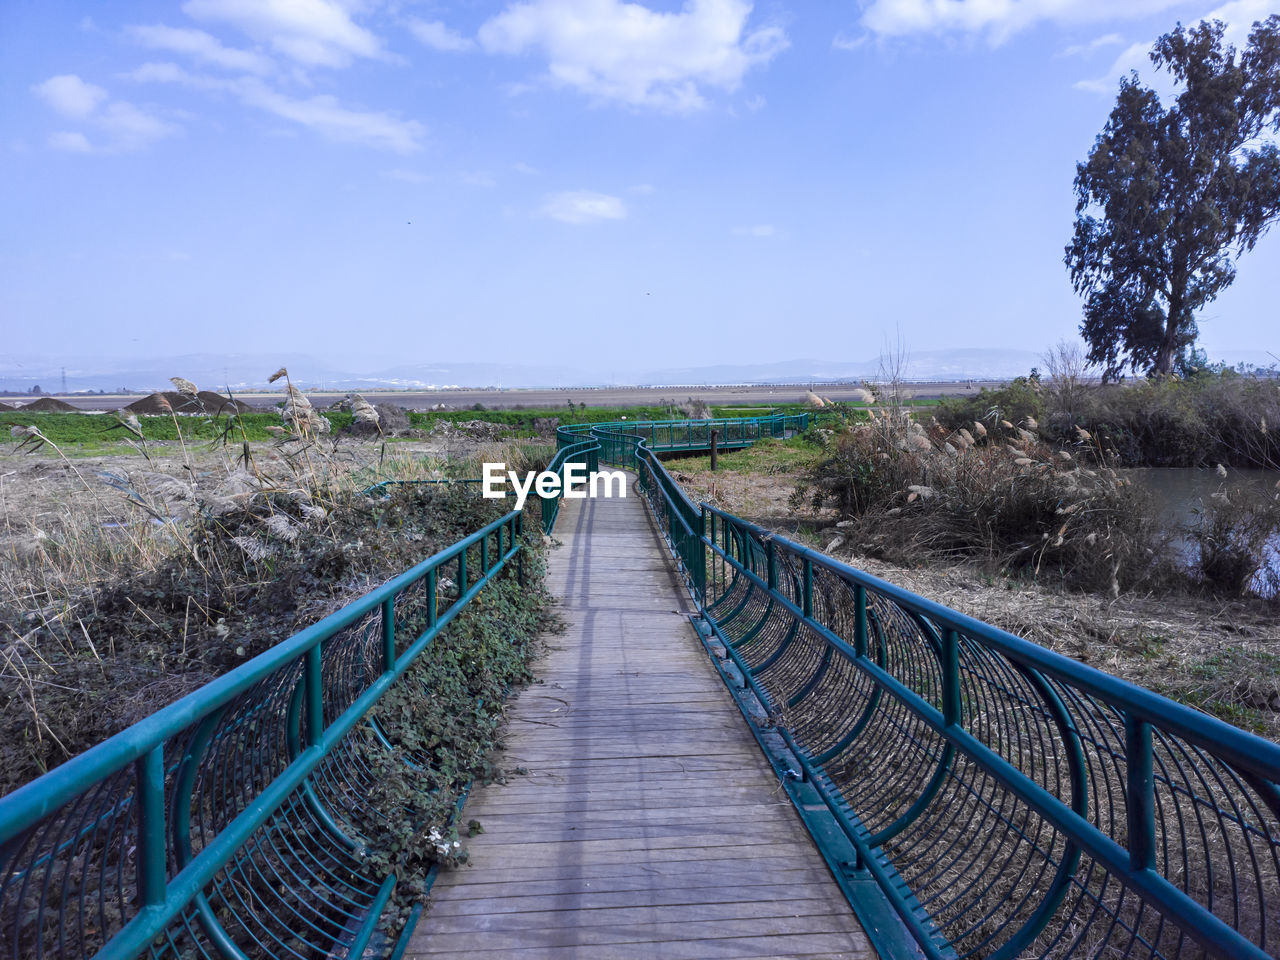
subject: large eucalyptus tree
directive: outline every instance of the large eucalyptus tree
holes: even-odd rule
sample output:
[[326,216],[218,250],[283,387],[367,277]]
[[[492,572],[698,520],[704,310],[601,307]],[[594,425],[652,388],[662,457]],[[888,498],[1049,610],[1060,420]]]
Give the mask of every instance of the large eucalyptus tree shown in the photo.
[[1280,214],[1280,153],[1275,140],[1280,128],[1280,14],[1254,24],[1244,50],[1223,42],[1224,24],[1217,20],[1177,29],[1159,38],[1149,56],[1157,68],[1166,69],[1177,82],[1177,95],[1166,108],[1156,92],[1140,83],[1135,72],[1121,81],[1118,99],[1086,162],[1077,165],[1075,233],[1065,257],[1075,290],[1085,298],[1081,331],[1090,348],[1088,359],[1114,378],[1128,369],[1158,374],[1170,374],[1176,359],[1193,345],[1198,332],[1195,314],[1235,280],[1237,259],[1252,248]]

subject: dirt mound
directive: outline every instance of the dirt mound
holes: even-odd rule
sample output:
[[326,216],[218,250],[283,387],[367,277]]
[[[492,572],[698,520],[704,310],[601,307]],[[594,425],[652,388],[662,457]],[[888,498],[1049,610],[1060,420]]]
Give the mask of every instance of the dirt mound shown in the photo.
[[165,415],[170,412],[169,407],[178,414],[195,415],[223,415],[253,410],[249,405],[237,400],[227,398],[212,391],[199,391],[195,398],[173,391],[154,393],[129,405],[125,409],[140,415]]
[[4,402],[0,402],[0,412],[14,412],[17,408]]
[[44,397],[24,405],[20,408],[20,412],[77,412],[78,408],[64,401],[49,397]]
[[219,394],[213,391],[202,390],[198,392],[198,397],[208,413],[215,415],[229,414],[237,412],[250,412],[254,409],[248,404]]

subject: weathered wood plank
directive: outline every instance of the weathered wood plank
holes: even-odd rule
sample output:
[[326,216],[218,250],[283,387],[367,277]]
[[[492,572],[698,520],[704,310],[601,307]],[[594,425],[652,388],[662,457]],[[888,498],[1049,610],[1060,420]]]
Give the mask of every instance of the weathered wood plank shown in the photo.
[[479,820],[485,831],[467,841],[471,865],[443,874],[408,949],[408,958],[652,960],[874,957],[865,937],[699,644],[687,618],[689,602],[652,530],[644,505],[630,499],[565,502],[556,534],[564,545],[550,555],[548,583],[562,599],[567,632],[550,638],[536,671],[542,682],[527,688],[511,706],[500,763],[527,771],[474,792],[462,818]]

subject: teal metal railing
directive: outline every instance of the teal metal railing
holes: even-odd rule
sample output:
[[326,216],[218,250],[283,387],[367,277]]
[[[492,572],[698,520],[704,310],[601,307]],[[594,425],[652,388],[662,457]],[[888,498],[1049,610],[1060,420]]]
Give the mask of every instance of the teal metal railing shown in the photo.
[[[702,640],[882,957],[1278,957],[1280,943],[1280,747],[886,583],[722,510],[689,499],[657,454],[706,448],[712,429],[727,448],[806,429],[804,416],[668,423],[617,423],[561,428],[551,470],[612,463],[632,471],[695,601]],[[347,813],[365,803],[371,776],[356,738],[380,733],[366,721],[370,709],[448,622],[521,553],[521,519],[514,511],[221,678],[0,800],[0,955],[27,957],[358,957],[364,953],[398,881],[368,869]],[[552,497],[540,505],[543,531],[553,531],[560,504]]]
[[[1258,960],[1280,954],[1280,746],[911,593],[710,505],[694,506],[649,446],[649,439],[670,437],[660,428],[635,430],[616,422],[592,429],[602,440],[602,458],[632,469],[702,614],[696,622],[722,674],[882,955],[931,957],[1216,957]],[[887,906],[910,935],[910,944],[895,939],[884,923]]]
[[369,733],[368,712],[453,619],[496,577],[521,559],[522,515],[514,510],[271,649],[0,800],[0,954],[19,960],[48,957],[132,958],[140,955],[220,958],[361,956],[395,887],[396,875],[375,875],[363,860],[361,838],[353,834],[351,813],[366,805],[373,772],[358,741]]

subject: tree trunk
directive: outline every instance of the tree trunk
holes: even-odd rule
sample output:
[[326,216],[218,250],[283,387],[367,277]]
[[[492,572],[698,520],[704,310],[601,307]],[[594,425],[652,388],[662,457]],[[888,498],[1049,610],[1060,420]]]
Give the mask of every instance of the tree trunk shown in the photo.
[[1158,349],[1152,371],[1155,376],[1168,376],[1172,374],[1173,361],[1183,320],[1182,316],[1184,299],[1179,290],[1175,295],[1170,298],[1163,338]]
[[1157,376],[1171,376],[1174,351],[1174,333],[1172,327],[1166,329],[1166,333],[1158,351],[1152,369],[1152,373]]

